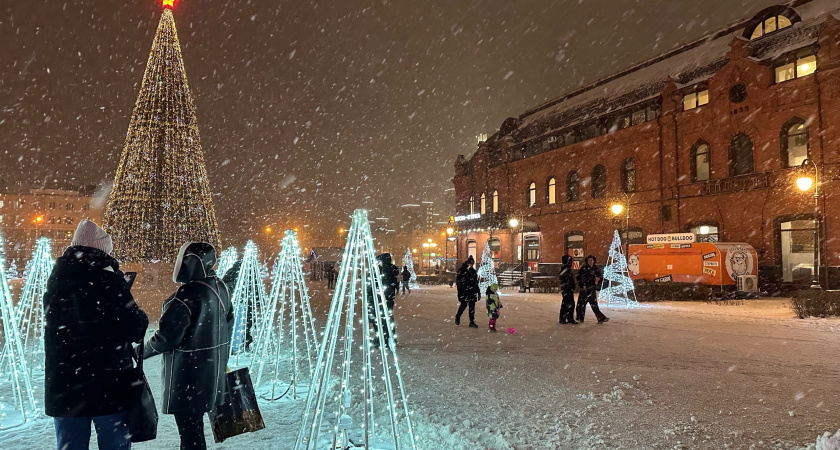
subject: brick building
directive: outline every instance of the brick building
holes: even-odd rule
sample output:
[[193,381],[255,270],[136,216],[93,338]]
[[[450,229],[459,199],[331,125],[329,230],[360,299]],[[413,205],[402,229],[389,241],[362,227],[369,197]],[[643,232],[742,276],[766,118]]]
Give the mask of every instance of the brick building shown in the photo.
[[0,193],[0,227],[2,231],[8,260],[16,260],[19,268],[24,267],[20,262],[28,260],[37,238],[42,236],[50,238],[53,243],[54,255],[58,256],[69,245],[76,227],[81,220],[85,218],[101,224],[102,214],[101,206],[95,204],[92,187],[81,190],[31,189],[24,193]]
[[[840,275],[833,270],[840,265],[840,206],[835,193],[840,186],[840,0],[797,0],[771,7],[713,34],[506,119],[497,132],[480,143],[470,159],[460,156],[455,164],[456,213],[459,217],[459,255],[479,254],[488,238],[498,262],[518,264],[524,255],[527,265],[559,262],[563,253],[579,257],[593,253],[603,263],[615,228],[638,244],[650,233],[695,232],[699,241],[748,242],[758,251],[760,278],[765,282],[796,282],[808,277],[813,266],[814,218],[820,219],[821,266],[831,266],[832,287],[840,284]],[[796,187],[797,177],[813,175],[819,173],[819,195],[815,202],[814,188],[802,191]],[[615,217],[609,207],[617,203],[629,206],[629,228],[624,212]],[[509,225],[511,217],[520,220],[516,228]]]

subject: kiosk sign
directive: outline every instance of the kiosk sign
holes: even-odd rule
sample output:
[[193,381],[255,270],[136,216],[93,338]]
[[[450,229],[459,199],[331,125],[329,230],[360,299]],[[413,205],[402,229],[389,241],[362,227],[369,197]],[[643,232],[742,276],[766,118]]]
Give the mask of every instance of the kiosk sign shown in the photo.
[[672,234],[652,234],[647,236],[646,244],[667,244],[671,243],[676,244],[690,244],[696,242],[696,237],[694,233],[674,233]]

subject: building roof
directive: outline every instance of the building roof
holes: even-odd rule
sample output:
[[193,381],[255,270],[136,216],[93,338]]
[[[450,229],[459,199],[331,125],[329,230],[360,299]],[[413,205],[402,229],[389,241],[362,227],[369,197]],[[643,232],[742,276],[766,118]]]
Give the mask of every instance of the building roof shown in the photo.
[[[665,85],[672,80],[680,87],[689,86],[706,80],[722,69],[728,61],[729,44],[734,39],[746,39],[741,37],[745,28],[755,16],[751,16],[697,40],[655,57],[539,105],[521,114],[514,134],[522,138],[529,138],[541,135],[548,131],[573,125],[629,106],[659,96]],[[770,36],[746,43],[754,60],[765,61],[816,42],[818,33],[825,23],[826,13],[831,13],[836,19],[840,14],[840,0],[794,0],[783,5],[792,7],[802,19],[791,27],[775,32]],[[489,141],[495,140],[501,133],[496,133]]]

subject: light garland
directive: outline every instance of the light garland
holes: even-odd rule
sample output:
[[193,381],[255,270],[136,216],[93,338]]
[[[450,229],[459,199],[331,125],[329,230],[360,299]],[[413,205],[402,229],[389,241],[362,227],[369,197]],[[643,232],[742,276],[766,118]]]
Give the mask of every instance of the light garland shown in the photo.
[[18,322],[6,276],[5,260],[3,248],[3,237],[0,231],[0,314],[5,342],[2,360],[5,362],[0,362],[0,430],[22,423],[28,422],[39,417],[41,413],[37,401],[25,355],[23,342],[18,327]]
[[221,252],[218,263],[216,274],[219,278],[223,278],[229,269],[234,265],[238,258],[238,250],[234,247],[229,247]]
[[488,286],[492,284],[498,284],[498,279],[495,272],[495,267],[489,245],[489,241],[487,241],[481,257],[481,262],[477,271],[480,293],[480,298],[484,297]]
[[54,265],[51,241],[47,238],[43,237],[37,240],[35,249],[26,269],[26,280],[19,299],[16,311],[19,333],[22,339],[29,370],[43,370],[44,356],[44,312],[43,297],[46,290],[47,282]]
[[114,256],[125,262],[173,262],[183,242],[207,242],[220,248],[219,233],[201,146],[195,107],[189,88],[172,11],[168,7],[162,14],[129,126],[122,155],[103,220],[103,226],[112,236],[114,243]]
[[[358,447],[373,448],[418,449],[409,411],[393,333],[379,333],[376,326],[368,326],[368,321],[393,329],[387,307],[366,211],[356,209],[348,236],[308,398],[295,448],[299,450]],[[325,419],[332,422],[329,430],[322,428]],[[376,420],[384,403],[385,417]]]
[[616,229],[609,251],[607,263],[604,267],[602,284],[600,293],[598,297],[599,301],[622,304],[626,306],[638,306],[639,304],[636,298],[634,284],[629,275],[626,259],[623,251],[620,236]]
[[6,273],[7,279],[14,279],[18,278],[18,271],[17,267],[16,262],[15,260],[12,260],[9,265],[9,267]]
[[[264,375],[268,377],[270,372],[271,399],[276,398],[276,390],[279,384],[288,382],[293,398],[297,398],[297,388],[300,380],[311,381],[314,370],[313,361],[318,349],[318,344],[309,296],[302,265],[301,251],[294,230],[287,230],[282,243],[282,249],[276,260],[272,288],[268,298],[268,308],[262,317],[263,323],[261,327],[265,334],[255,351],[252,363],[256,377],[256,384],[260,386]],[[282,366],[288,364],[288,378],[283,381]]]
[[[232,296],[232,307],[234,311],[234,325],[231,340],[231,356],[236,355],[235,364],[239,364],[240,357],[248,351],[259,346],[262,332],[259,325],[266,306],[266,296],[263,281],[260,272],[261,268],[258,258],[258,250],[256,244],[252,241],[248,241],[244,249],[242,263]],[[248,323],[248,313],[250,309],[251,315],[251,324]],[[249,346],[246,341],[248,336],[253,339]]]

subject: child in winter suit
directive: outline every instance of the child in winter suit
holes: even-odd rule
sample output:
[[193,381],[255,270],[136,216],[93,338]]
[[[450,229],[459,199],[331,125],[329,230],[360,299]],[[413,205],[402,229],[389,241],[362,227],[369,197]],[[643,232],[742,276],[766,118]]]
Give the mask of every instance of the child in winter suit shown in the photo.
[[487,298],[486,300],[486,304],[489,320],[489,331],[496,332],[496,321],[499,317],[499,311],[502,307],[502,304],[499,298],[498,291],[498,285],[494,283],[489,286],[486,291]]

